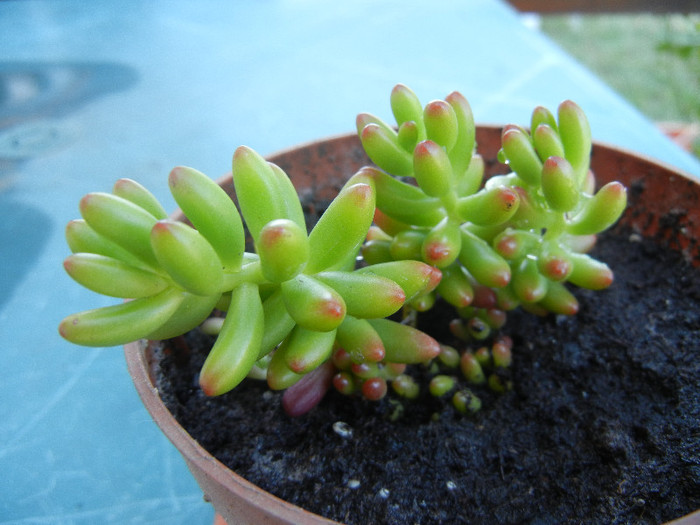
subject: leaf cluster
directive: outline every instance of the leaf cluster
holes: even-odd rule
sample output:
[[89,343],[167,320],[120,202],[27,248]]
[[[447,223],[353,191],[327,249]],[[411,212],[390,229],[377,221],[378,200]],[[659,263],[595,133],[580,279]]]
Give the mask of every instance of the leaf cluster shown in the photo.
[[[541,106],[534,110],[529,130],[512,124],[503,128],[500,158],[512,171],[484,182],[484,161],[476,151],[474,118],[468,102],[458,91],[424,106],[409,88],[397,84],[389,97],[396,127],[364,112],[355,120],[362,145],[374,164],[355,172],[310,231],[297,192],[285,172],[248,147],[240,146],[233,155],[232,173],[237,205],[212,179],[192,168],[176,167],[168,177],[170,191],[188,221],[172,220],[148,190],[130,178],[117,181],[111,192],[88,193],[80,202],[80,219],[69,222],[65,235],[72,253],[64,261],[65,270],[79,284],[102,295],[124,299],[120,303],[70,315],[60,323],[60,334],[73,343],[90,346],[113,346],[136,340],[173,338],[198,326],[217,337],[200,373],[200,385],[207,395],[220,395],[233,389],[247,376],[266,379],[271,389],[286,390],[282,401],[288,414],[300,414],[317,404],[331,384],[343,394],[359,393],[371,401],[383,398],[389,389],[411,399],[418,394],[405,365],[450,362],[472,383],[479,384],[480,363],[474,355],[450,350],[411,325],[413,315],[431,308],[439,296],[455,307],[458,316],[449,326],[456,337],[469,341],[483,341],[503,328],[507,311],[520,306],[534,313],[575,314],[579,305],[565,283],[597,290],[611,285],[612,273],[608,266],[586,254],[598,234],[616,221],[626,206],[626,188],[614,181],[597,190],[589,166],[591,134],[584,112],[570,100],[560,104],[556,116]],[[479,399],[463,389],[455,394],[454,405],[464,413],[480,407]],[[451,377],[439,375],[429,389],[436,395],[443,395],[455,386]],[[492,359],[499,371],[510,365],[510,345],[503,357],[495,344]],[[505,391],[508,385],[492,373],[488,385]],[[253,250],[246,252],[246,236],[252,237]]]

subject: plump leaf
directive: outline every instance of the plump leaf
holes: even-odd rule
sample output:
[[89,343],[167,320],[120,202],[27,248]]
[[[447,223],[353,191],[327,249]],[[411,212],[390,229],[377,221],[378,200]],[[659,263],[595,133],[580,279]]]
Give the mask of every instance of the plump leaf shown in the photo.
[[499,225],[509,220],[517,211],[520,201],[519,194],[515,189],[505,186],[497,186],[490,188],[486,188],[472,195],[465,197],[459,198],[457,209],[460,216],[463,220],[468,221],[474,224],[486,226],[493,225]]
[[351,360],[356,363],[373,362],[379,362],[383,360],[385,356],[385,352],[384,345],[381,339],[370,323],[365,319],[360,319],[350,316],[346,316],[345,320],[338,328],[336,338],[336,343],[347,352]]
[[245,146],[238,147],[233,155],[232,172],[234,186],[243,217],[252,236],[256,241],[262,228],[271,221],[277,219],[288,219],[297,223],[304,230],[305,225],[298,197],[290,180],[277,166],[269,163],[255,151]]
[[154,295],[164,290],[169,284],[168,280],[161,275],[152,271],[134,266],[110,257],[89,253],[78,253],[65,258],[64,267],[69,275],[77,282],[88,289],[107,296],[123,298],[136,298]]
[[580,195],[579,187],[576,174],[570,163],[562,157],[553,156],[548,158],[544,164],[542,172],[542,190],[549,206],[556,211],[561,212],[567,212],[573,210],[578,203]]
[[73,343],[86,346],[95,346],[99,347],[120,345],[143,338],[165,323],[173,315],[184,298],[181,292],[170,287],[156,295],[105,307],[73,314],[65,318],[59,325],[59,332],[64,338]]
[[329,359],[331,355],[336,335],[336,330],[321,332],[306,329],[300,326],[296,326],[292,331],[281,348],[277,351],[282,353],[287,367],[293,372],[297,374],[305,374],[310,372],[315,369]]
[[343,188],[319,220],[309,235],[310,251],[310,259],[305,271],[310,274],[330,269],[347,261],[349,257],[354,257],[366,235],[371,224],[375,209],[375,196],[371,186],[364,184],[356,184]]
[[443,147],[446,151],[450,151],[454,146],[457,140],[459,132],[459,125],[457,116],[452,106],[445,101],[439,100],[429,102],[424,108],[423,115],[427,138]]
[[414,260],[407,260],[403,261],[393,261],[364,267],[357,270],[358,273],[369,273],[388,278],[398,284],[403,290],[407,301],[411,301],[417,296],[421,294],[426,293],[434,289],[440,281],[442,275],[440,270],[422,262]]
[[459,256],[459,259],[472,276],[481,284],[492,287],[497,288],[507,285],[510,280],[511,275],[510,268],[506,260],[502,257],[484,240],[469,232],[466,228],[462,228],[462,249]]
[[262,304],[257,286],[250,283],[243,283],[233,291],[231,302],[220,333],[201,370],[199,382],[202,389],[206,395],[215,396],[223,394],[229,391],[239,384],[246,376],[258,359],[264,329],[263,322],[264,318]]
[[156,267],[157,263],[150,244],[150,233],[157,220],[154,216],[139,206],[123,198],[110,194],[98,192],[88,194],[80,201],[80,213],[92,230],[130,252],[143,262]]
[[245,234],[241,218],[235,205],[226,192],[214,181],[199,171],[186,167],[175,167],[169,175],[169,184],[170,190],[178,205],[197,230],[206,238],[216,252],[225,270],[237,270],[241,267],[245,245]]
[[341,295],[347,308],[347,313],[353,316],[363,318],[380,318],[389,316],[399,310],[404,303],[406,297],[402,288],[395,282],[388,278],[371,273],[349,272],[323,272],[315,275],[316,279],[329,286]]
[[383,341],[385,349],[385,359],[389,362],[410,364],[423,363],[437,356],[440,352],[440,345],[436,340],[416,328],[386,319],[370,319],[369,322]]
[[310,253],[309,241],[306,231],[289,219],[278,219],[270,222],[263,227],[256,243],[256,250],[260,258],[261,269],[265,278],[274,283],[279,283],[289,280],[303,271],[309,259]]
[[539,186],[541,177],[542,163],[530,140],[530,138],[527,133],[518,128],[510,128],[503,133],[502,140],[502,147],[511,169],[522,179],[527,183],[535,187]]
[[365,126],[361,132],[360,137],[364,150],[370,158],[376,165],[392,174],[399,175],[411,175],[413,167],[411,156],[399,143],[398,136],[393,130],[388,130],[384,127],[374,123],[370,123]]
[[610,182],[604,186],[591,198],[583,204],[581,210],[571,219],[566,228],[569,234],[580,235],[596,234],[610,227],[617,221],[624,211],[627,203],[627,196],[626,189],[620,182]]
[[432,197],[441,197],[447,194],[451,190],[454,179],[452,168],[449,158],[445,150],[438,144],[431,140],[426,140],[419,143],[414,150],[413,159],[413,174],[420,188],[428,195]]
[[168,217],[167,213],[155,196],[142,185],[134,180],[127,178],[122,178],[117,181],[113,188],[113,194],[125,199],[139,206],[158,219],[164,219]]
[[457,223],[446,217],[425,235],[421,248],[421,252],[422,260],[429,264],[442,269],[452,264],[456,259],[461,249],[461,234]]
[[151,239],[153,250],[160,265],[165,269],[175,282],[186,290],[197,295],[210,296],[222,293],[223,273],[222,264],[216,253],[209,243],[200,233],[184,223],[170,220],[158,221],[152,230]]
[[311,330],[326,332],[335,329],[342,322],[346,312],[346,305],[341,295],[329,286],[310,276],[302,274],[281,284],[282,296],[288,312],[298,325]]

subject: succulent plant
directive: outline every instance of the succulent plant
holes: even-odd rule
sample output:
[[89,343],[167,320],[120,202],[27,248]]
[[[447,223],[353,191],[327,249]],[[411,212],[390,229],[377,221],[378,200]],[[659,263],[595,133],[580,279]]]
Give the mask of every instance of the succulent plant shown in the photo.
[[[135,181],[120,179],[111,193],[90,193],[80,202],[81,219],[69,222],[65,235],[73,253],[63,262],[68,274],[80,284],[99,293],[128,300],[122,303],[67,316],[60,324],[60,334],[73,343],[92,346],[112,346],[143,338],[162,339],[178,336],[207,321],[204,328],[217,338],[200,374],[200,385],[207,395],[219,395],[230,391],[252,371],[266,370],[267,383],[274,389],[285,389],[330,360],[336,341],[343,343],[357,363],[416,362],[431,358],[438,350],[437,342],[412,328],[384,318],[400,309],[405,300],[435,286],[441,274],[427,264],[404,261],[355,270],[355,257],[369,229],[375,209],[375,188],[352,177],[308,234],[300,200],[287,174],[249,148],[239,147],[233,158],[233,180],[240,211],[228,195],[213,180],[192,168],[178,167],[169,173],[170,192],[192,225],[169,219],[153,195]],[[384,344],[387,334],[417,341],[395,353],[393,344]],[[252,236],[255,252],[245,252],[246,234]],[[214,309],[224,317],[208,319]],[[382,323],[381,329],[372,328],[374,322]]]
[[[603,289],[613,281],[610,268],[585,253],[595,243],[595,235],[615,222],[626,206],[625,187],[613,182],[596,191],[589,167],[591,136],[585,114],[571,101],[562,102],[556,115],[541,107],[534,110],[530,130],[512,125],[504,127],[499,157],[513,172],[484,181],[484,162],[475,150],[475,126],[468,100],[456,92],[423,107],[411,89],[398,84],[390,94],[396,128],[365,112],[357,117],[357,129],[364,149],[374,164],[354,173],[309,233],[300,199],[286,173],[249,148],[240,146],[233,155],[232,172],[237,204],[212,179],[191,168],[177,167],[169,175],[169,188],[188,222],[171,220],[153,195],[135,180],[118,180],[111,193],[89,193],[80,202],[81,219],[69,222],[65,234],[72,253],[63,263],[70,276],[86,288],[125,302],[67,316],[58,327],[62,336],[77,344],[108,347],[143,338],[160,339],[176,337],[198,326],[217,338],[200,372],[200,384],[206,395],[223,395],[247,377],[265,378],[271,389],[284,390],[283,405],[289,414],[298,415],[313,407],[332,385],[340,392],[378,401],[391,391],[411,400],[421,391],[406,366],[420,363],[435,370],[428,391],[439,398],[451,394],[455,409],[468,414],[480,408],[481,400],[451,372],[457,370],[471,387],[487,383],[495,392],[509,389],[512,340],[500,333],[508,311],[520,306],[533,313],[575,314],[579,306],[564,282],[592,289]],[[416,313],[430,309],[439,297],[455,307],[456,317],[449,326],[456,338],[479,344],[477,351],[443,345],[413,326]],[[246,237],[252,238],[253,250],[246,251]]]

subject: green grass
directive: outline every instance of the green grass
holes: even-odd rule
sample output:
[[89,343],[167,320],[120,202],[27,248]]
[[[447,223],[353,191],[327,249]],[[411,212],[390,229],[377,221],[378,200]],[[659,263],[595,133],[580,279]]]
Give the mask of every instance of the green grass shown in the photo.
[[[580,61],[650,118],[655,121],[700,122],[700,15],[608,15],[579,15],[545,16],[541,17],[541,30]],[[676,44],[687,40],[691,46],[673,51],[664,51],[659,48],[670,41]]]

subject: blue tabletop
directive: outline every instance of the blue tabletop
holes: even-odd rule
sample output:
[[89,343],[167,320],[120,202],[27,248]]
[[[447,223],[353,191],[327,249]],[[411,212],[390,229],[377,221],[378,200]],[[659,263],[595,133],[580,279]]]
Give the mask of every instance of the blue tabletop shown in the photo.
[[129,175],[147,185],[170,209],[175,209],[165,179],[174,165],[191,165],[216,178],[228,171],[232,151],[244,143],[265,154],[317,138],[353,130],[355,113],[368,110],[389,120],[389,91],[396,82],[408,84],[425,102],[459,89],[470,101],[478,122],[527,123],[536,104],[555,108],[565,97],[577,101],[589,115],[595,138],[633,149],[700,176],[700,164],[665,138],[628,103],[539,33],[524,26],[515,12],[498,0],[411,2],[322,2],[318,0],[245,2],[187,1],[0,1],[0,254],[0,334],[5,338],[0,352],[0,524],[75,524],[92,523],[211,524],[213,513],[175,450],[154,425],[131,384],[120,348],[90,349],[71,346],[57,335],[57,323],[68,313],[109,303],[71,283],[60,263],[68,253],[63,236],[64,223],[78,216],[77,201],[88,191],[108,191],[116,179]]

